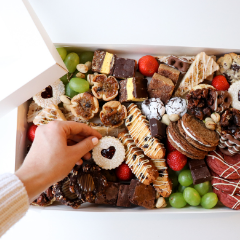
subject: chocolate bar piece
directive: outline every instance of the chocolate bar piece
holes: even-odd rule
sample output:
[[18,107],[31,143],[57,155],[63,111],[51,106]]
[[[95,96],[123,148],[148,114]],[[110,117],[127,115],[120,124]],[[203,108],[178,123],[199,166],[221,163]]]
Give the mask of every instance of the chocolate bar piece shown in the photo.
[[155,202],[156,194],[154,189],[153,186],[149,185],[146,185],[140,182],[136,179],[132,179],[130,184],[129,191],[129,198],[130,202],[136,205],[151,209],[154,208],[155,204]]
[[158,73],[163,76],[167,78],[171,79],[175,86],[177,83],[179,78],[180,72],[179,70],[178,72],[178,70],[168,66],[164,64],[160,64],[159,68],[158,69]]
[[204,160],[202,158],[201,160],[197,159],[192,159],[188,160],[188,163],[190,170],[194,170],[204,167],[206,167],[206,164]]
[[116,57],[115,64],[113,72],[113,76],[120,79],[129,78],[134,77],[135,75],[136,68],[137,64],[136,60],[131,59],[123,58]]
[[137,79],[133,77],[134,78],[129,78],[125,80],[120,81],[120,95],[119,100],[122,104],[122,102],[135,101],[143,101],[148,98],[147,85],[147,79]]
[[97,49],[94,53],[93,59],[92,62],[92,71],[104,74],[112,74],[115,62],[116,55],[115,57],[115,55],[104,51],[98,50]]
[[207,181],[211,181],[211,175],[206,165],[205,167],[203,167],[193,170],[191,170],[191,172],[193,180],[193,184],[197,184],[202,183]]
[[117,206],[122,207],[131,207],[131,202],[130,202],[128,197],[129,189],[129,185],[120,185],[118,195]]
[[95,201],[96,204],[104,204],[111,205],[115,206],[117,202],[118,193],[119,189],[119,185],[118,183],[108,182],[108,185],[104,190],[97,193]]
[[150,98],[158,98],[158,96],[165,105],[172,95],[174,88],[175,87],[171,79],[165,77],[155,72],[152,78],[148,87],[148,90]]
[[155,137],[161,140],[162,139],[166,137],[166,129],[167,125],[164,124],[160,121],[154,118],[151,118],[149,121],[150,128],[151,132],[151,136],[154,137]]

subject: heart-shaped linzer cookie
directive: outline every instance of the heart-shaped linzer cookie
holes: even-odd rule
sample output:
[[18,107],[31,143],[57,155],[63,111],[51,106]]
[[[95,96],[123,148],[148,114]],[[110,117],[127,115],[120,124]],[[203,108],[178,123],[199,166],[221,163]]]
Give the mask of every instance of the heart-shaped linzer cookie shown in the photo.
[[44,89],[46,90],[41,93],[41,97],[45,99],[48,98],[52,98],[53,96],[52,88],[50,85]]
[[115,147],[113,146],[111,146],[107,149],[102,149],[101,154],[103,157],[110,159],[112,159],[116,151]]

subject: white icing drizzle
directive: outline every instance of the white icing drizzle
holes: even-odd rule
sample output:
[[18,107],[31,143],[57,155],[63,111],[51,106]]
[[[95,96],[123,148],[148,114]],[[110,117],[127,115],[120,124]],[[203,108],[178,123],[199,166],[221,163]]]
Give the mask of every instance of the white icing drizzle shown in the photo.
[[180,148],[183,150],[181,151],[187,152],[187,150],[182,147],[179,143],[175,141],[169,131],[168,130],[168,135],[173,142]]

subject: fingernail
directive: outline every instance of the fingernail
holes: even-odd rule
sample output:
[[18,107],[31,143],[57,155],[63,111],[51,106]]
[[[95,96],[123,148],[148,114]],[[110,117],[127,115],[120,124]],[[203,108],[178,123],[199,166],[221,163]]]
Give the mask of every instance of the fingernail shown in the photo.
[[99,140],[97,139],[99,138],[94,137],[96,138],[92,138],[92,141],[93,145],[97,145]]

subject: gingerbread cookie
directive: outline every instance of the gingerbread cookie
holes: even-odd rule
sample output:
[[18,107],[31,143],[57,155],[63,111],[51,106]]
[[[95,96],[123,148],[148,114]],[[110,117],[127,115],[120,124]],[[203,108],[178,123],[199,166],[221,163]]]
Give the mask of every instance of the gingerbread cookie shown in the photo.
[[126,150],[126,162],[132,171],[139,180],[140,181],[146,185],[148,185],[156,180],[158,176],[158,172],[157,169],[152,161],[144,155],[143,151],[135,145],[134,141],[131,136],[126,130],[118,135],[119,138],[123,144]]
[[218,150],[214,151],[213,151],[208,154],[206,159],[208,166],[212,171],[216,173],[221,177],[225,178],[226,179],[240,179],[240,155],[238,154],[233,157],[229,156],[228,156],[224,154]]
[[236,81],[240,80],[240,55],[238,55],[234,53],[228,53],[230,54],[225,54],[224,56],[219,58],[217,62],[219,65],[219,71],[216,73],[219,75],[224,75],[227,79],[229,83],[233,83]]
[[149,126],[149,122],[147,121],[145,116],[143,116],[140,110],[136,105],[132,103],[128,106],[127,110],[128,112],[128,116],[125,122],[125,124],[137,147],[140,147],[143,151],[145,155],[152,159],[160,159],[164,158],[165,154],[165,149],[163,144],[157,139],[151,136],[151,132]]

